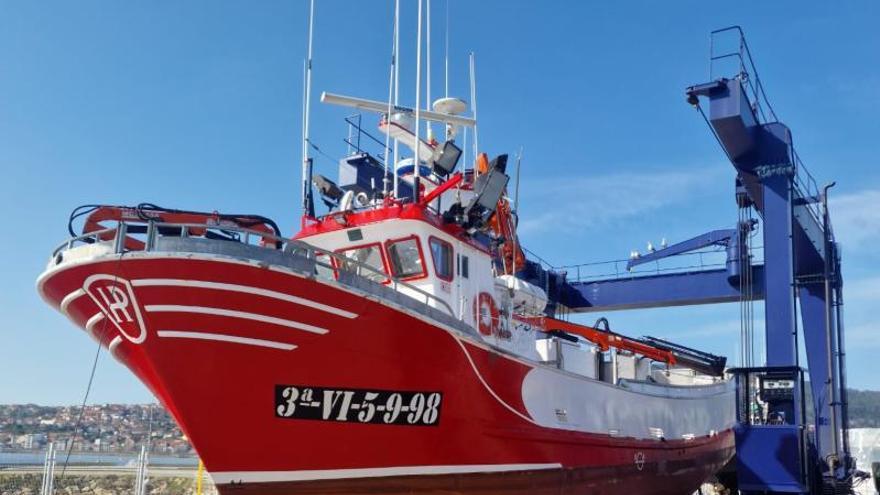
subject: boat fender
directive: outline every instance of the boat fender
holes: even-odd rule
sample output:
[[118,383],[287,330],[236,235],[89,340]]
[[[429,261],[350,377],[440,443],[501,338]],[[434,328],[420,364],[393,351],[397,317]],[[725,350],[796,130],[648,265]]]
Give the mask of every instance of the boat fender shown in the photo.
[[486,336],[492,335],[497,332],[500,319],[500,313],[494,298],[488,292],[480,292],[475,302],[475,309],[474,314],[480,333]]
[[359,192],[354,199],[354,203],[356,206],[361,208],[369,206],[370,202],[369,196],[364,192]]
[[342,197],[339,202],[339,211],[346,211],[351,210],[354,200],[355,192],[349,189]]

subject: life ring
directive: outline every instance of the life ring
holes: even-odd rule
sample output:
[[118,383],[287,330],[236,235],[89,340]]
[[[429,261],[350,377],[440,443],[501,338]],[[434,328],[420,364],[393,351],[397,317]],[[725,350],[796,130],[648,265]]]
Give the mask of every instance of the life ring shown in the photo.
[[500,318],[499,310],[493,297],[488,293],[484,292],[480,292],[475,302],[474,313],[478,328],[481,334],[488,336],[495,334],[497,332]]

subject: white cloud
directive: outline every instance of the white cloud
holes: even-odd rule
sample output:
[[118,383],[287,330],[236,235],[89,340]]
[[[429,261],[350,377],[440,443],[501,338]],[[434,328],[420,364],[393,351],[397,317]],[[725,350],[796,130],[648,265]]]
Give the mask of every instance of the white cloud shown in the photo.
[[679,170],[639,173],[629,172],[587,176],[565,177],[532,181],[522,198],[523,217],[518,228],[520,233],[531,234],[558,229],[579,229],[614,222],[665,206],[686,201],[695,194],[722,177],[727,170],[723,167],[708,166],[698,169]]
[[851,249],[860,250],[875,246],[880,239],[880,207],[880,190],[869,189],[853,193],[831,196],[829,209],[831,214],[833,228],[837,239],[845,250]]

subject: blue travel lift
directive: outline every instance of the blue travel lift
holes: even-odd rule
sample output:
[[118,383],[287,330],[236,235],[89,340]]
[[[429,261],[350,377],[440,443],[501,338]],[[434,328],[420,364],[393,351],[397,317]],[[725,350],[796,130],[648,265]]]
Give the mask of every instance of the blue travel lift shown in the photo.
[[[713,231],[630,259],[625,275],[582,279],[529,259],[516,276],[544,288],[549,297],[548,314],[603,311],[738,302],[750,309],[753,301],[764,300],[766,359],[763,367],[751,366],[751,309],[744,310],[743,367],[732,370],[737,386],[736,458],[734,462],[738,489],[742,494],[828,494],[851,493],[854,479],[865,474],[857,471],[849,447],[842,310],[843,304],[839,249],[834,238],[827,206],[828,186],[820,190],[795,151],[790,130],[776,118],[766,96],[741,29],[737,25],[711,33],[709,82],[686,89],[687,101],[699,110],[736,171],[735,197],[741,216],[733,228]],[[385,173],[376,161],[351,141],[357,152],[340,163],[341,188],[376,193]],[[713,247],[726,253],[726,262],[722,268],[697,267],[643,274],[628,271],[648,263],[657,263]],[[724,359],[647,336],[646,342],[673,350],[680,356],[716,372],[724,366]],[[754,259],[750,242],[759,228],[763,239],[763,262]],[[738,49],[716,54],[716,38],[734,40]],[[318,175],[315,183],[324,198],[337,185]],[[733,63],[732,77],[714,77],[715,66]],[[803,339],[808,368],[800,366],[798,335]],[[808,423],[806,383],[809,377],[813,423]],[[360,123],[349,122],[361,135]],[[708,115],[702,108],[708,102]]]
[[[743,219],[732,229],[716,230],[632,259],[627,269],[714,246],[725,248],[727,260],[725,268],[686,270],[642,276],[618,276],[587,281],[566,281],[566,274],[543,270],[531,263],[521,276],[548,288],[554,303],[574,312],[586,312],[764,300],[765,313],[766,365],[733,369],[737,382],[736,477],[741,494],[773,493],[824,494],[850,493],[856,470],[847,439],[847,411],[840,260],[827,209],[827,186],[820,191],[795,152],[790,129],[777,120],[765,94],[740,27],[734,26],[711,33],[710,81],[686,89],[687,101],[700,110],[737,173],[735,200],[743,211],[753,207],[760,219],[763,242],[763,265],[754,261],[747,241],[757,227],[757,220]],[[737,37],[738,48],[730,53],[715,54],[718,36]],[[731,78],[713,78],[715,66],[732,62],[736,66]],[[809,377],[815,428],[807,423],[805,383]],[[799,360],[799,335],[805,346],[808,369]],[[757,396],[766,407],[755,407]],[[708,116],[702,109],[708,102]]]

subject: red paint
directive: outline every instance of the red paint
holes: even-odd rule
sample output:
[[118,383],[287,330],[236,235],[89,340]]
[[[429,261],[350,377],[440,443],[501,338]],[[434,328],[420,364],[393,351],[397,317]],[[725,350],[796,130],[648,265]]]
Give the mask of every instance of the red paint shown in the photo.
[[[450,483],[445,493],[584,493],[657,495],[692,492],[703,479],[720,469],[734,453],[731,431],[690,440],[640,440],[542,427],[521,418],[528,415],[522,399],[522,382],[531,365],[466,342],[465,349],[488,386],[519,414],[514,414],[486,392],[457,340],[447,331],[401,311],[334,286],[258,266],[193,258],[130,258],[75,264],[47,276],[42,288],[47,301],[56,306],[68,294],[82,287],[87,276],[104,272],[133,282],[139,279],[176,279],[242,284],[317,301],[359,315],[354,319],[260,295],[205,288],[133,285],[138,303],[144,308],[167,304],[220,308],[286,319],[328,329],[324,335],[252,320],[204,314],[148,311],[143,314],[148,337],[139,345],[125,339],[116,347],[115,356],[145,383],[174,416],[211,472],[322,470],[411,466],[560,463],[563,469],[522,478],[547,481],[544,485],[510,484],[519,474],[479,474],[448,477],[407,477],[391,483],[398,490],[427,494],[426,483]],[[410,391],[443,391],[439,425],[418,427],[275,418],[274,387],[281,384]],[[346,483],[299,482],[219,487],[223,494],[252,493],[310,493],[311,487],[330,486],[333,493],[361,493],[362,479]],[[158,337],[158,330],[205,332],[241,336],[297,345],[290,351],[223,342]],[[74,300],[67,309],[70,316],[80,327],[100,309],[85,295]],[[98,323],[94,331],[105,347],[119,333],[113,325]],[[636,469],[638,455],[643,456],[643,470]]]
[[485,253],[489,253],[488,249],[483,245],[475,241],[458,225],[444,222],[441,216],[431,211],[424,205],[408,203],[404,204],[394,200],[389,200],[387,205],[376,209],[357,211],[335,212],[319,218],[303,217],[303,229],[292,238],[299,240],[303,240],[316,235],[358,227],[395,219],[408,220],[415,220],[424,222],[469,245]]

